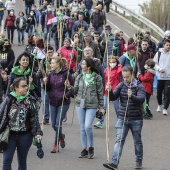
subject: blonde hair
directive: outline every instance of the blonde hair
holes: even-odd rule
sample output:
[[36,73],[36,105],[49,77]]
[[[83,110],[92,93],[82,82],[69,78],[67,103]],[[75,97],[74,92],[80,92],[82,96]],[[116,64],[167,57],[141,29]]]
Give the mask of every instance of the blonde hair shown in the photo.
[[114,56],[110,55],[108,58],[108,66],[109,64],[111,59],[115,59],[117,63],[117,66],[120,64],[118,56]]
[[60,68],[65,67],[67,67],[67,60],[64,58],[54,55],[53,54],[52,59],[56,61],[55,62],[59,64]]

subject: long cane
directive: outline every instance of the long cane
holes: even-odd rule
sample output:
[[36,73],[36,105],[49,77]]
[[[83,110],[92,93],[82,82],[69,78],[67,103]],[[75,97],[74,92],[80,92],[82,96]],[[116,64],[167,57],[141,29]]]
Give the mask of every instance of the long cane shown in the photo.
[[[108,105],[107,109],[106,120],[106,145],[107,159],[109,162],[109,112],[110,108],[109,103],[109,90],[108,93],[108,98],[107,103],[108,101],[107,105]],[[106,34],[106,51],[105,49],[107,56],[107,63],[108,61],[108,34]],[[110,67],[108,66],[109,69],[108,74],[108,82],[110,85]]]
[[[46,88],[46,84],[45,82],[44,95],[44,99],[43,97],[44,103],[44,109],[42,123],[41,128],[43,132],[44,127],[44,123],[45,113],[45,109],[46,99],[45,101],[46,97],[46,92],[47,94],[46,90],[47,86]],[[49,32],[47,35],[47,51],[48,53],[49,39]],[[45,76],[46,78],[47,70],[47,53],[46,55],[46,65]]]

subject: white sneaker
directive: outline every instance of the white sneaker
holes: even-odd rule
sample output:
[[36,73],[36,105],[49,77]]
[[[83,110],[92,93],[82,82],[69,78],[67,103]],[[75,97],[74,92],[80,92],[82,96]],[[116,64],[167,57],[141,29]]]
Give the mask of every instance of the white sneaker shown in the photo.
[[168,113],[166,109],[163,109],[163,115],[168,115]]
[[158,105],[157,110],[157,112],[162,112],[162,105]]

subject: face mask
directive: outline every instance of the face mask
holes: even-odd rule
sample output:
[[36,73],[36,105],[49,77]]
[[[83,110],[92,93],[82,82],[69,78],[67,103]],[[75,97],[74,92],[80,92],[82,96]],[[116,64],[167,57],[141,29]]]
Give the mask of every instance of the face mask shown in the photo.
[[111,63],[109,64],[111,68],[113,68],[118,64],[116,63]]
[[46,9],[49,11],[51,11],[51,8]]
[[13,15],[15,13],[11,12],[10,11],[10,15]]
[[31,16],[35,15],[33,14],[35,13],[30,13]]
[[147,71],[148,68],[148,65],[145,64],[144,67]]
[[5,48],[8,49],[10,48],[10,45],[4,45]]

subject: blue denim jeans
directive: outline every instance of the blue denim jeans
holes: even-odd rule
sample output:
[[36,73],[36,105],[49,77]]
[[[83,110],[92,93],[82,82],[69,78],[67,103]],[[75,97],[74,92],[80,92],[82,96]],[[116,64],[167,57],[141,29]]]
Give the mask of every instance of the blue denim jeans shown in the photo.
[[[50,105],[51,117],[52,126],[56,133],[55,134],[55,139],[54,144],[57,144],[58,131],[59,123],[60,118],[61,106],[56,106]],[[59,135],[59,140],[62,136],[62,125],[63,119],[64,119],[69,108],[69,105],[63,105],[61,116],[60,126]]]
[[103,33],[102,32],[102,28],[100,27],[93,27],[95,32]]
[[[116,114],[116,115],[118,119],[119,111],[119,98],[118,98],[114,101],[111,102],[113,103]],[[104,96],[104,109],[107,110],[107,96]],[[104,116],[103,114],[102,119],[97,120],[100,121],[101,124],[103,124],[105,118],[105,114]]]
[[[50,115],[50,109],[49,105],[50,101],[49,98],[49,94],[47,91],[45,96],[45,91],[42,87],[41,92],[41,96],[42,100],[41,98],[43,106],[44,119],[45,121],[49,121]],[[45,107],[44,104],[44,95],[45,97]]]
[[[25,134],[20,134],[18,135],[14,134],[10,134],[9,139],[9,143],[7,149],[6,148],[3,152],[3,165],[2,170],[10,170],[12,169],[11,165],[13,160],[13,157],[16,150],[17,152],[18,166],[18,170],[27,170],[27,158],[28,152],[32,144],[33,138],[33,136],[31,132],[29,132]],[[16,149],[17,147],[17,151]]]
[[[116,129],[116,142],[114,148],[113,156],[112,159],[112,163],[114,164],[118,164],[119,160],[121,156],[122,152],[126,137],[128,133],[129,129],[131,130],[134,142],[135,152],[136,158],[136,162],[142,162],[143,156],[143,146],[141,137],[141,133],[143,124],[143,120],[130,120],[125,121],[124,127],[123,134],[122,133],[123,121],[124,120],[119,119],[118,120],[115,127]],[[121,133],[122,135],[122,139],[121,138]],[[119,153],[119,158],[118,155],[118,151]],[[121,140],[121,144],[120,146],[120,142]]]
[[35,29],[34,25],[30,25],[28,32],[28,38],[32,35],[34,34]]
[[[47,36],[49,32],[49,35],[51,32],[52,26],[48,26],[50,27],[44,27],[44,38],[46,42],[47,40]],[[50,35],[49,36],[49,41],[50,43],[50,39],[51,35]]]
[[29,15],[32,7],[32,5],[26,5],[25,3],[25,14],[28,15]]
[[3,15],[0,15],[0,25],[1,27],[1,23],[3,19]]
[[87,9],[87,11],[91,17],[91,9]]
[[89,147],[93,147],[94,143],[93,145],[93,133],[92,126],[96,113],[97,109],[85,109],[78,107],[76,107],[76,110],[80,126],[80,130],[82,146],[83,148],[87,148],[87,140],[89,144]]
[[18,34],[18,42],[19,44],[24,41],[24,34],[25,30],[21,30],[19,29],[17,30]]

